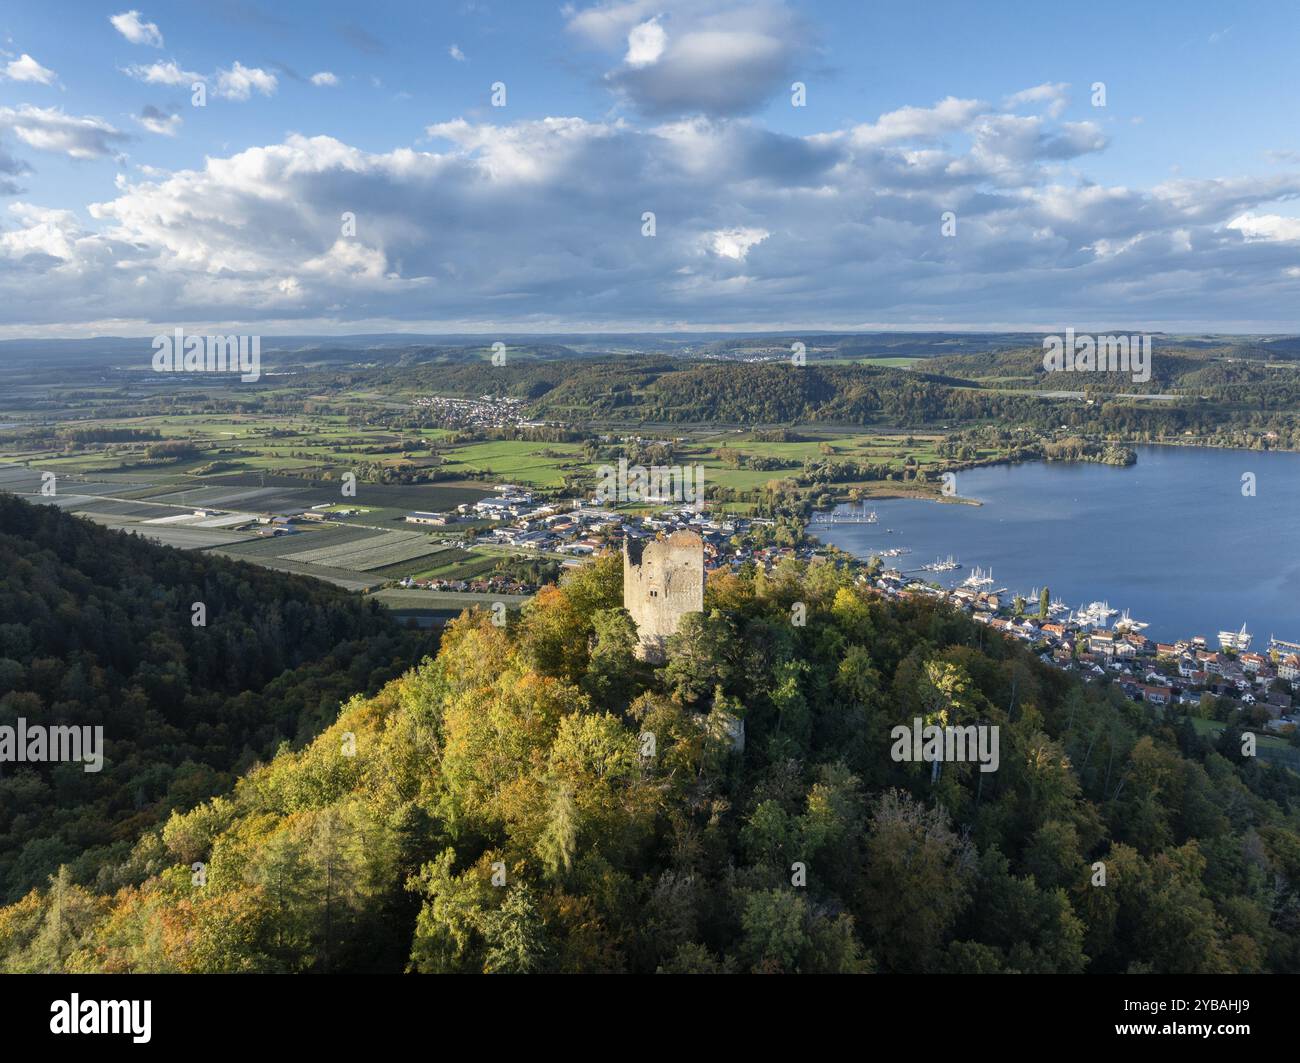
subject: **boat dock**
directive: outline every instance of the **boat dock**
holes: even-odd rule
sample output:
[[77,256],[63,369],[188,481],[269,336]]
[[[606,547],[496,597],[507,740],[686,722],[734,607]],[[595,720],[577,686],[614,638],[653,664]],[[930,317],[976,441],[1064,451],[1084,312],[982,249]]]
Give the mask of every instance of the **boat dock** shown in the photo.
[[877,524],[879,519],[875,510],[867,511],[865,503],[857,507],[851,506],[846,510],[834,510],[828,513],[814,513],[809,522],[814,525],[839,524]]

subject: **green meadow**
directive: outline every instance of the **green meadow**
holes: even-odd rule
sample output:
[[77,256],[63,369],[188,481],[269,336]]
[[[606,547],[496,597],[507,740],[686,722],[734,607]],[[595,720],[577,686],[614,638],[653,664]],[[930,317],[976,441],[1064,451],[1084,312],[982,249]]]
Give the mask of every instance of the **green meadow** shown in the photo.
[[[580,444],[507,440],[499,440],[456,447],[445,454],[444,466],[450,472],[485,473],[501,480],[539,488],[559,488],[563,482],[565,467],[580,469],[587,464]],[[591,472],[594,479],[594,467]]]

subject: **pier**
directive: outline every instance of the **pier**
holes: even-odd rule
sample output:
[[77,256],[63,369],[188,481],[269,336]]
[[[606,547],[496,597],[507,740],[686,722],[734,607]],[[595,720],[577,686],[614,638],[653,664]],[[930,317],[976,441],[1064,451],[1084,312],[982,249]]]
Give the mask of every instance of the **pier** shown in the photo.
[[811,518],[810,523],[823,525],[828,524],[873,524],[878,523],[878,514],[873,510],[868,512],[864,503],[856,507],[851,506],[845,511],[834,510],[829,513],[814,513]]

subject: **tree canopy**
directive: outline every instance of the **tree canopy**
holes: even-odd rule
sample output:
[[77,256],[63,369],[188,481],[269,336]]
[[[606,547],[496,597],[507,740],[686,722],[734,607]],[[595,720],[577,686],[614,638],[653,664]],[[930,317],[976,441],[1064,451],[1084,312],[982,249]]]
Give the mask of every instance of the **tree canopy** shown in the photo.
[[[1025,650],[939,603],[879,600],[832,566],[787,563],[765,577],[748,572],[711,577],[703,612],[684,623],[660,668],[637,661],[621,601],[621,559],[609,555],[574,571],[499,627],[486,612],[466,612],[446,629],[438,654],[368,697],[355,696],[315,741],[249,770],[231,791],[146,829],[99,886],[61,871],[0,913],[0,968],[15,971],[826,972],[1295,971],[1300,968],[1300,780],[1281,769],[1225,757],[1158,711],[1040,664]],[[890,729],[919,717],[1000,727],[1000,769],[948,762],[941,773],[890,757]],[[806,604],[806,624],[791,624],[791,602]]]

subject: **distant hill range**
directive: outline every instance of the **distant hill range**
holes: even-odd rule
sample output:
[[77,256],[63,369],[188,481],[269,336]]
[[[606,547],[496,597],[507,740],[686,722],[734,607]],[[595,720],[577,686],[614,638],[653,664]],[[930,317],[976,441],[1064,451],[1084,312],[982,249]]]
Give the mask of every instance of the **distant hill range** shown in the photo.
[[[262,336],[262,366],[267,371],[489,362],[495,342],[505,343],[509,358],[543,361],[625,355],[656,355],[690,359],[755,361],[789,359],[793,343],[804,343],[809,360],[888,358],[996,358],[1005,352],[1041,350],[1042,334],[1027,332],[856,332],[786,331],[750,333],[727,332],[535,334],[528,333],[420,335],[390,333],[343,336]],[[132,338],[104,337],[85,339],[17,339],[0,341],[0,371],[65,369],[147,371],[151,366],[153,336]],[[1300,360],[1300,336],[1289,335],[1169,334],[1155,332],[1157,346],[1261,360]]]

